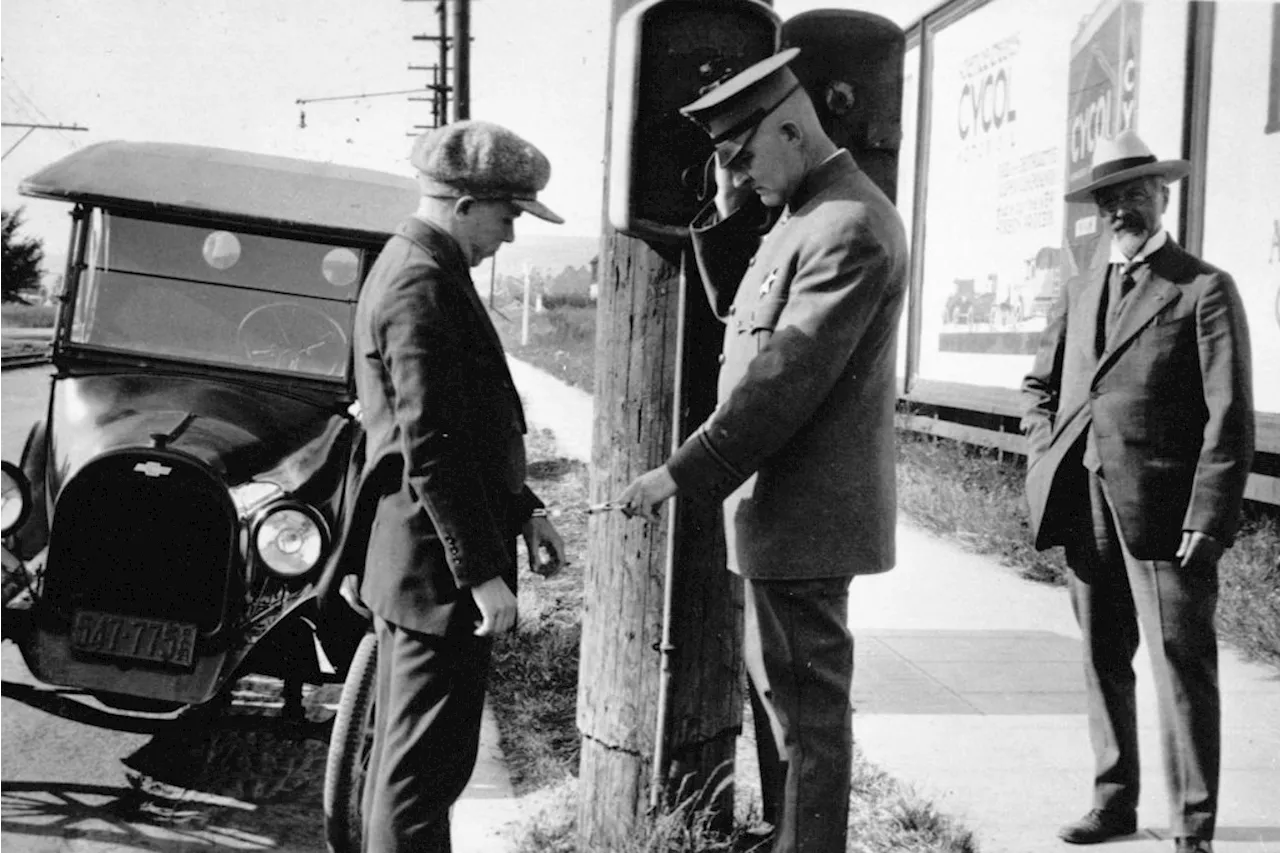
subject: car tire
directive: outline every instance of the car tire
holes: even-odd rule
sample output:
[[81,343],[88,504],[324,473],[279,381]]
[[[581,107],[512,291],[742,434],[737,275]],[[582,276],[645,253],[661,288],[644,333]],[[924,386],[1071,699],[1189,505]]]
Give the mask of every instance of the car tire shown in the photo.
[[360,853],[362,846],[362,803],[365,779],[372,740],[377,662],[376,636],[370,631],[361,640],[350,663],[331,732],[326,766],[323,803],[326,836],[331,853]]

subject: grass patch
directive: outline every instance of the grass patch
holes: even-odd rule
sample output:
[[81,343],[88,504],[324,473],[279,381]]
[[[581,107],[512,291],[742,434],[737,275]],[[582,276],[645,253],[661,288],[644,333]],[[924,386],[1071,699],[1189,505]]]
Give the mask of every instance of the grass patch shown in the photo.
[[27,328],[47,328],[53,326],[56,318],[57,306],[30,305],[11,303],[5,303],[0,308],[0,319],[4,327]]
[[569,384],[590,394],[593,390],[596,305],[566,305],[530,315],[528,344],[521,346],[522,328],[521,303],[513,302],[497,311],[490,310],[490,316],[508,353],[539,368]]
[[[517,629],[496,641],[490,691],[501,734],[501,744],[516,792],[524,798],[526,820],[515,843],[520,853],[579,853],[577,835],[579,736],[576,726],[576,703],[583,589],[582,566],[586,555],[588,470],[586,464],[556,456],[553,433],[543,429],[528,436],[530,485],[545,503],[566,544],[568,564],[560,574],[546,581],[523,574],[519,591],[520,617]],[[852,853],[976,853],[972,835],[915,793],[855,754],[848,849]],[[714,830],[713,814],[694,805],[712,799],[701,792],[644,826],[614,853],[735,853],[763,849],[744,828],[758,822],[759,794],[749,708],[738,746],[736,828],[728,835]]]
[[1034,549],[1029,525],[1022,467],[1011,462],[1001,463],[994,450],[900,430],[898,434],[897,483],[899,509],[917,524],[941,536],[961,542],[969,551],[996,556],[1027,579],[1058,585],[1065,584],[1068,569],[1060,548],[1041,552]]
[[[959,542],[971,551],[995,556],[1028,579],[1058,585],[1065,585],[1068,569],[1060,547],[1037,553],[1032,545],[1024,488],[1024,468],[1019,457],[999,459],[996,451],[914,433],[900,432],[898,446],[898,507],[918,525]],[[1219,563],[1220,591],[1217,621],[1221,636],[1250,659],[1280,667],[1280,511],[1260,504],[1249,504],[1236,542]]]

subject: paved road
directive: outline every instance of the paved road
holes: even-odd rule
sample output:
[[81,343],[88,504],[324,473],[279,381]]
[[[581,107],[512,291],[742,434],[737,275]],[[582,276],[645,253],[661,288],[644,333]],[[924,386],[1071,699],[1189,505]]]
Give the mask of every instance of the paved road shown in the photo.
[[0,452],[4,460],[17,463],[30,425],[38,418],[43,418],[47,404],[50,384],[51,367],[34,368],[6,371],[0,375]]
[[[320,827],[324,742],[314,737],[323,730],[291,728],[260,716],[273,711],[275,685],[264,679],[240,682],[236,714],[216,718],[150,719],[116,713],[82,696],[40,684],[30,674],[16,645],[6,641],[0,651],[0,840],[5,853],[44,853],[48,851],[189,851],[251,850],[296,851],[323,849]],[[46,410],[50,370],[40,369],[6,371],[0,379],[0,427],[3,458],[17,463],[30,424]]]

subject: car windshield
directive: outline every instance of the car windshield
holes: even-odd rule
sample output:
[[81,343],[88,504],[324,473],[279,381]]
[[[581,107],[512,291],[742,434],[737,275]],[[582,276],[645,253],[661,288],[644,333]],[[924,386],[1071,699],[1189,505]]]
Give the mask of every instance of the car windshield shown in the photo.
[[139,219],[94,210],[69,336],[70,341],[124,352],[345,380],[348,367],[348,346],[363,259],[361,249],[229,230]]

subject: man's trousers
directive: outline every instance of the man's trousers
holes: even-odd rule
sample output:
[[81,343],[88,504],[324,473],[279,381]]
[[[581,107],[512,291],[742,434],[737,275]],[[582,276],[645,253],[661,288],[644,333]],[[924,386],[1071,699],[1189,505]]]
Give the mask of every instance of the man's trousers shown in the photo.
[[853,639],[847,625],[849,577],[796,581],[765,581],[744,579],[745,607],[744,655],[748,672],[762,788],[764,819],[774,826],[774,853],[845,853],[852,756],[852,711],[850,697],[853,669]]
[[365,853],[448,853],[451,849],[449,809],[465,789],[474,768],[492,646],[491,638],[474,636],[473,620],[461,617],[468,609],[458,608],[445,636],[417,633],[375,617],[378,647],[374,738],[363,800]]
[[1139,624],[1149,646],[1157,696],[1173,835],[1212,838],[1215,826],[1220,762],[1220,708],[1214,616],[1218,595],[1217,569],[1183,569],[1174,554],[1156,561],[1133,558],[1119,533],[1103,479],[1090,472],[1091,536],[1086,530],[1067,550],[1073,608],[1082,633],[1091,741],[1095,758],[1094,808],[1120,812],[1135,812],[1138,803],[1140,777],[1133,660],[1139,644]]

